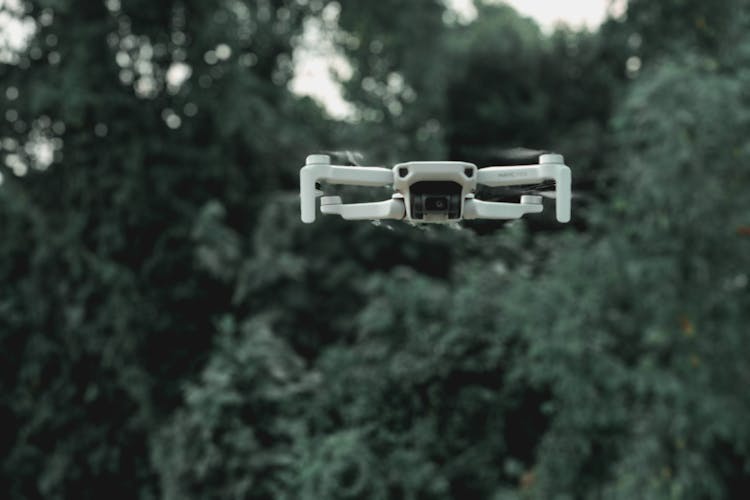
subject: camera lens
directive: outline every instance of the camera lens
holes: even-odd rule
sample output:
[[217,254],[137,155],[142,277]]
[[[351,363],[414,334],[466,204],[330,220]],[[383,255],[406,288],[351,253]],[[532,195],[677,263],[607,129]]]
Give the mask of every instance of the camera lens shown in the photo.
[[425,209],[429,211],[438,211],[447,210],[448,206],[448,198],[445,196],[430,196],[425,198]]
[[442,221],[460,219],[462,208],[462,185],[451,181],[420,181],[410,185],[409,189],[410,201],[410,218],[417,220]]

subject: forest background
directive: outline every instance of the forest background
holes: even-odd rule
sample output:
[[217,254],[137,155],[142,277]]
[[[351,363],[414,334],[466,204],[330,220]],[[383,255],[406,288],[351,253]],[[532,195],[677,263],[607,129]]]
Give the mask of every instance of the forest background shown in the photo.
[[[464,20],[439,0],[165,0],[26,0],[0,3],[0,15],[31,26],[33,34],[22,50],[0,43],[0,415],[0,489],[4,498],[736,498],[750,489],[750,292],[750,7],[745,0],[634,0],[595,30],[543,29],[505,4],[476,0],[477,18]],[[424,228],[398,223],[347,222],[327,216],[308,226],[299,222],[298,173],[306,155],[316,151],[360,151],[363,163],[387,165],[413,159],[458,159],[484,166],[504,162],[516,146],[561,152],[574,171],[573,223],[557,224],[551,210],[510,224],[487,222]],[[331,117],[319,103],[291,91],[294,53],[310,25],[324,35],[338,58],[343,96],[351,106],[346,116]]]

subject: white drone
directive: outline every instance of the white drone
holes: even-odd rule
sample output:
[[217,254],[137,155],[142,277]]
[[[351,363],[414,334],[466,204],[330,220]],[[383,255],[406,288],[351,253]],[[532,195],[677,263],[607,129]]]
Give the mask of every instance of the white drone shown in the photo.
[[[556,219],[563,223],[570,221],[571,193],[571,169],[564,164],[563,156],[556,154],[542,154],[537,165],[495,166],[478,169],[473,163],[453,161],[417,161],[396,164],[393,168],[332,165],[329,155],[317,154],[308,156],[300,172],[301,219],[305,223],[313,223],[316,217],[316,197],[321,196],[320,210],[324,214],[337,214],[348,220],[368,220],[385,219],[404,220],[422,223],[441,223],[458,221],[462,219],[517,219],[528,213],[539,213],[543,211],[542,196],[522,195],[519,203],[485,201],[475,198],[475,191],[478,184],[494,187],[534,184],[549,180],[555,180]],[[391,199],[379,202],[344,204],[340,196],[325,196],[319,188],[319,182],[360,186],[393,186],[394,192]]]

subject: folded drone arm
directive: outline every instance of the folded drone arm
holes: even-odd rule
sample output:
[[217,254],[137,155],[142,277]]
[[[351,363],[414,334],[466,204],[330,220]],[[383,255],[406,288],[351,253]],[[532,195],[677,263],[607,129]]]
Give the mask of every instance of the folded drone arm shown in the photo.
[[379,202],[347,204],[342,204],[340,197],[336,196],[324,197],[321,200],[321,212],[325,214],[339,214],[343,219],[350,220],[402,219],[405,217],[405,208],[403,199],[397,198]]
[[362,186],[386,186],[393,183],[393,172],[389,169],[378,167],[355,167],[331,165],[328,155],[312,155],[307,158],[306,165],[300,170],[300,189],[301,219],[307,224],[315,221],[315,199],[318,194],[316,190],[316,183],[322,181],[334,184],[342,184]]
[[463,219],[494,219],[498,220],[517,219],[528,213],[539,213],[543,211],[543,207],[541,202],[531,203],[519,203],[491,202],[474,199],[465,200]]
[[547,180],[554,180],[556,185],[556,217],[559,222],[568,222],[570,218],[571,190],[571,172],[569,167],[564,164],[563,157],[559,155],[549,154],[540,156],[540,163],[536,165],[526,165],[480,168],[477,173],[477,183],[493,187],[530,184],[538,183]]

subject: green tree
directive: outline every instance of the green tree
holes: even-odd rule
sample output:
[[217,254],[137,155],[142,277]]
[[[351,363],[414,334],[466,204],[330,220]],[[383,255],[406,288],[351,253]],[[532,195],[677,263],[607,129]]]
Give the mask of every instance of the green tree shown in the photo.
[[403,158],[442,157],[444,153],[442,120],[445,108],[445,88],[452,61],[447,45],[448,28],[443,19],[447,11],[442,0],[419,0],[406,3],[395,0],[372,2],[361,0],[350,0],[341,4],[339,46],[351,65],[352,73],[350,78],[342,82],[345,96],[355,104],[355,120],[356,132],[343,135],[350,147],[361,148],[378,160],[393,162]]
[[748,241],[739,231],[749,216],[739,193],[749,176],[741,166],[750,152],[742,139],[748,128],[747,101],[743,94],[744,79],[737,74],[723,75],[693,60],[680,65],[667,65],[644,74],[615,118],[621,166],[617,197],[597,217],[596,237],[561,246],[549,272],[530,286],[513,287],[512,300],[541,306],[516,310],[513,322],[529,343],[519,366],[533,386],[549,387],[554,417],[538,451],[536,495],[543,497],[566,491],[572,496],[643,497],[734,497],[747,483],[747,438],[743,423],[749,407],[743,391],[729,381],[743,379],[747,354],[742,341],[747,320],[747,280],[742,270],[748,266]]
[[[4,151],[1,224],[3,231],[0,306],[0,350],[4,353],[2,414],[11,422],[12,438],[3,441],[2,489],[11,497],[99,497],[110,493],[114,484],[125,497],[154,494],[155,478],[148,456],[149,434],[178,403],[184,381],[200,371],[209,354],[216,320],[232,308],[232,287],[200,264],[201,239],[207,237],[194,227],[203,213],[218,202],[235,231],[251,233],[267,190],[296,185],[296,170],[287,158],[303,156],[329,128],[318,107],[292,96],[284,85],[289,79],[293,35],[300,31],[302,18],[315,7],[292,2],[119,2],[41,1],[28,3],[27,14],[37,22],[37,33],[15,64],[0,65],[4,109],[13,111],[0,125]],[[60,147],[51,165],[40,160],[37,144]],[[175,67],[191,76],[180,83],[169,78]]]

